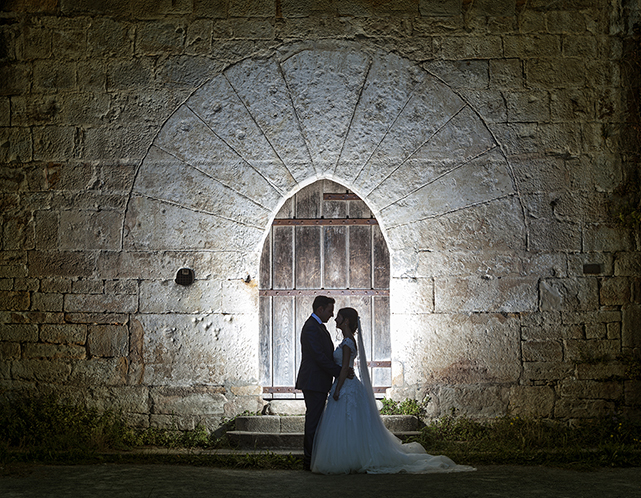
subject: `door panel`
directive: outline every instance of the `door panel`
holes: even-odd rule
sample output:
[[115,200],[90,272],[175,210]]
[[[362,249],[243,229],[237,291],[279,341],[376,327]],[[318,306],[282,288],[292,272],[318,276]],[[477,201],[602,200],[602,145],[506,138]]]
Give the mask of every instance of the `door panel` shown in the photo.
[[[303,397],[294,390],[295,379],[301,360],[300,331],[312,312],[312,302],[317,294],[331,295],[336,301],[335,310],[348,306],[358,310],[363,328],[363,340],[368,360],[381,362],[370,368],[373,385],[382,389],[391,385],[391,347],[389,336],[389,255],[385,241],[375,220],[363,201],[336,183],[324,180],[308,186],[286,201],[279,212],[266,240],[261,257],[259,304],[260,376],[266,398]],[[334,320],[330,320],[327,326],[336,345],[342,338],[336,329]]]

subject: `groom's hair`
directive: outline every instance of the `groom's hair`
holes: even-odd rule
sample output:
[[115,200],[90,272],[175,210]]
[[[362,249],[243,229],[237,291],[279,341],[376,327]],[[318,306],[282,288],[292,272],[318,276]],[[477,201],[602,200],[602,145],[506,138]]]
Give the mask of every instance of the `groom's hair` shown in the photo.
[[319,295],[314,299],[313,304],[313,309],[314,313],[317,309],[321,308],[324,308],[331,304],[335,304],[335,300],[332,298],[327,296]]

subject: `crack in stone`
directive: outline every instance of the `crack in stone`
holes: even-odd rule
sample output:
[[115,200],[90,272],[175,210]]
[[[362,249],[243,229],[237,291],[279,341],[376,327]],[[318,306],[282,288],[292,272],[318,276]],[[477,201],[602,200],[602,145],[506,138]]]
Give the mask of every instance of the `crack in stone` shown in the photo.
[[[473,156],[440,175],[439,175],[426,183],[418,187],[392,202],[384,206],[380,210],[381,212],[386,209],[395,204],[399,202],[429,185],[450,174],[482,156],[488,154],[494,150],[498,146],[495,144],[490,147],[474,156]],[[377,186],[372,192],[378,188]],[[384,182],[381,182],[380,186]]]
[[214,217],[235,223],[238,225],[258,229],[262,231],[264,228],[263,226],[259,226],[243,223],[235,219],[222,216],[220,214],[183,205],[177,202],[166,199],[159,198],[140,192],[133,192],[131,196],[137,196],[146,198],[155,201],[166,204],[193,212],[198,213],[209,215]]
[[341,149],[333,169],[334,176],[341,158],[351,130],[355,115],[361,101],[363,91],[367,82],[369,75],[373,62],[371,58],[368,58],[368,66],[366,71],[365,76],[359,89],[359,94],[352,113],[348,127],[345,133],[345,138],[341,147]]
[[[255,118],[247,106],[244,101],[240,96],[231,81],[223,71],[222,75],[229,84],[234,93],[237,97],[258,129],[259,129],[272,150],[289,174],[294,182],[296,182],[294,176],[287,166],[287,165],[273,145],[265,133],[265,132]],[[270,186],[271,185],[282,195],[286,195],[288,192],[283,192],[270,182]]]
[[483,201],[475,202],[462,207],[447,211],[439,214],[416,219],[404,223],[394,224],[389,224],[388,229],[398,228],[404,226],[408,226],[415,223],[427,220],[435,219],[454,213],[475,207],[489,204],[496,201],[516,196],[518,197],[518,194],[514,192],[507,194]]
[[278,192],[281,191],[266,177],[246,159],[233,147],[229,143],[216,133],[202,117],[187,104],[184,105],[211,131],[211,133],[224,143],[226,145],[246,164],[251,168],[269,184],[273,188]]
[[[254,200],[248,197],[244,194],[236,189],[217,178],[184,160],[181,159],[171,152],[158,145],[154,144],[155,147],[169,155],[173,157],[178,161],[187,166],[201,173],[222,186],[234,192],[240,196],[245,199],[268,212],[272,212],[269,208]],[[276,190],[274,186],[270,184],[275,190]]]
[[[415,154],[423,147],[440,131],[448,124],[459,114],[465,109],[466,105],[464,105],[456,112],[424,142],[420,145],[413,151],[395,168],[382,180],[372,189],[365,195],[368,196],[377,189],[399,169]],[[429,182],[414,191],[418,190],[424,186],[433,182]],[[401,198],[401,199],[406,197],[412,193],[412,192]],[[453,168],[451,171],[458,168]]]
[[318,170],[311,153],[308,139],[301,124],[301,120],[294,102],[291,89],[288,82],[284,71],[282,67],[282,63],[287,61],[279,61],[277,64],[278,70],[285,84],[287,91],[298,127],[300,133],[304,141],[307,153],[308,156],[316,174],[318,177]]
[[363,171],[365,167],[370,161],[377,150],[378,150],[382,143],[394,127],[399,118],[403,113],[409,102],[413,99],[416,94],[418,90],[423,84],[425,80],[423,80],[411,91],[406,101],[401,108],[397,115],[392,122],[377,145],[374,147],[371,153],[367,159],[363,164],[354,178],[354,183],[357,183],[357,181]]

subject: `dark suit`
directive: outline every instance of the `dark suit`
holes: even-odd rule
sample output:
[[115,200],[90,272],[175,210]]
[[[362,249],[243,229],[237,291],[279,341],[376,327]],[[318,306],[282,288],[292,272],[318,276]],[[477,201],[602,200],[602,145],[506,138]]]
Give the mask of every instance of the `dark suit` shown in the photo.
[[315,433],[326,403],[328,394],[334,378],[340,375],[341,367],[336,364],[333,359],[334,344],[325,326],[318,323],[314,317],[310,316],[304,325],[301,334],[302,357],[295,387],[303,391],[306,406],[304,448],[304,466],[310,465]]

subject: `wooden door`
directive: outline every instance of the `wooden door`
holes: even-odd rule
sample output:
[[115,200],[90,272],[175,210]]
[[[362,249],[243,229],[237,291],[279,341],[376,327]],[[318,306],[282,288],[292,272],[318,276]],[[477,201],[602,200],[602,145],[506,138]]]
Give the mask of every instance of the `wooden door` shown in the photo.
[[[363,201],[340,185],[323,179],[303,189],[286,202],[276,217],[264,245],[261,260],[260,285],[260,371],[264,397],[268,399],[302,397],[294,388],[296,376],[301,359],[300,332],[305,321],[312,312],[312,302],[319,293],[330,296],[336,300],[335,311],[347,305],[355,308],[361,317],[364,345],[370,365],[370,371],[377,396],[382,397],[386,388],[391,385],[391,350],[389,330],[389,286],[390,278],[388,249],[377,222]],[[336,344],[341,340],[333,319],[326,325]]]

